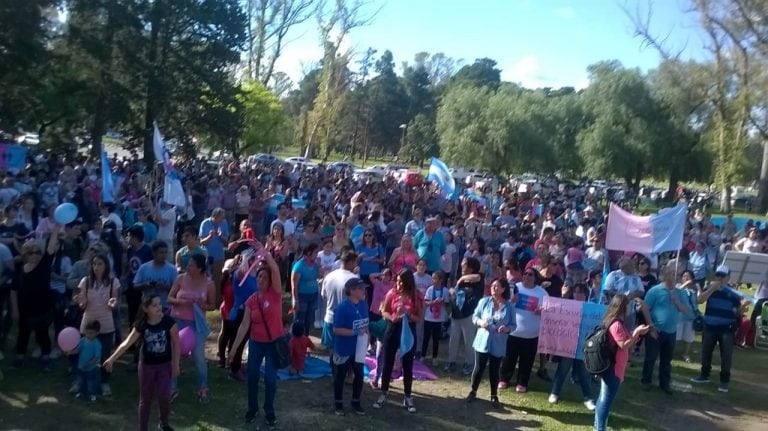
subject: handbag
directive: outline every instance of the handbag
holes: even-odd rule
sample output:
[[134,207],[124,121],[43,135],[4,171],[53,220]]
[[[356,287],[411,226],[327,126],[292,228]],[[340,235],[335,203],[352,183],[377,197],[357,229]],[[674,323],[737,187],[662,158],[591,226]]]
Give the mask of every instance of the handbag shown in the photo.
[[257,296],[257,303],[264,323],[268,338],[269,338],[275,347],[275,352],[276,368],[281,369],[285,368],[291,364],[290,348],[289,347],[287,335],[283,335],[273,340],[269,326],[265,317],[260,299]]

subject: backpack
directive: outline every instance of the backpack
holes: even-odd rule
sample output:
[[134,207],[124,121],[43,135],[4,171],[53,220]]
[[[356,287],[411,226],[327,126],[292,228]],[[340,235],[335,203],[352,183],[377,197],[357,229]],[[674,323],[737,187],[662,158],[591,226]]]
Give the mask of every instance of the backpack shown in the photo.
[[583,348],[584,364],[586,370],[591,374],[600,374],[612,368],[615,362],[616,348],[611,345],[611,337],[608,328],[602,325],[596,327],[590,335],[585,340]]

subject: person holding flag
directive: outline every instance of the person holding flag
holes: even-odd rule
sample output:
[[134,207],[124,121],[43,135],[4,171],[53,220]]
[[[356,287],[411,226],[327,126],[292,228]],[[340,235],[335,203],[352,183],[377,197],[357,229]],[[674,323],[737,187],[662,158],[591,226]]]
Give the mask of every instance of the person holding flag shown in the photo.
[[417,291],[413,272],[407,268],[398,272],[395,288],[390,290],[386,295],[381,305],[381,314],[389,323],[383,340],[384,358],[384,363],[376,366],[383,366],[381,393],[373,407],[380,410],[386,402],[393,368],[398,348],[401,354],[404,391],[403,405],[410,413],[415,413],[416,409],[411,395],[413,379],[413,364],[415,351],[414,334],[416,323],[421,321],[424,305]]
[[434,181],[444,193],[446,197],[450,200],[457,198],[456,193],[456,185],[454,179],[445,163],[438,159],[433,157],[431,160],[431,164],[428,172],[427,180]]

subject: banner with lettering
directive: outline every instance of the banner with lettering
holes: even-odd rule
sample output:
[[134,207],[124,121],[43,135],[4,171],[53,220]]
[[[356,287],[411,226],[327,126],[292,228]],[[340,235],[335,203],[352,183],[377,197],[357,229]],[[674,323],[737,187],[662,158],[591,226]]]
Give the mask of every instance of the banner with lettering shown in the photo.
[[0,145],[0,168],[3,169],[14,172],[18,172],[25,168],[28,149],[20,145],[12,144],[11,141],[3,141]]
[[568,358],[583,359],[583,347],[585,339],[601,321],[606,309],[605,305],[550,297],[545,297],[543,301],[538,346],[538,352]]

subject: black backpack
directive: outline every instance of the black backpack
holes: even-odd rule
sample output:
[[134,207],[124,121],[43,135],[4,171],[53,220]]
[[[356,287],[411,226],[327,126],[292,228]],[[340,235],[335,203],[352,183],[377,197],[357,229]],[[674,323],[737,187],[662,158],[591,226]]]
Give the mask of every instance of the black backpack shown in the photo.
[[583,352],[585,369],[591,374],[600,374],[612,368],[615,362],[616,348],[612,346],[610,340],[611,336],[607,327],[601,325],[596,327],[590,335],[585,340],[583,348]]

